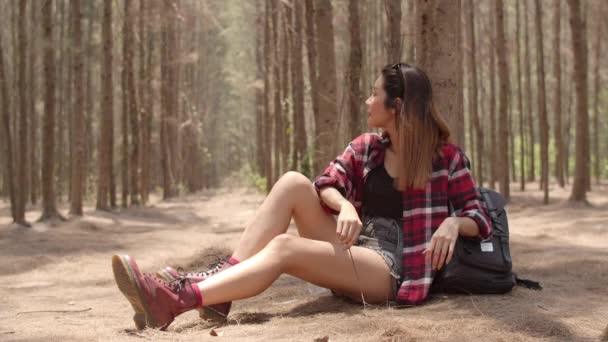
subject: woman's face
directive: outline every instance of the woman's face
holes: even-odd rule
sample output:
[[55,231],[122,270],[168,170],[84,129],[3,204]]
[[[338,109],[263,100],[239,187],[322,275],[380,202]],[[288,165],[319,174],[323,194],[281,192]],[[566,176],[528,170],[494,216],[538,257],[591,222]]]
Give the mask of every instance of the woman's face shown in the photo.
[[365,103],[366,103],[368,110],[368,118],[367,122],[369,127],[376,128],[386,128],[393,124],[395,119],[395,109],[385,106],[385,101],[387,97],[383,85],[383,78],[379,77],[375,82],[370,95]]

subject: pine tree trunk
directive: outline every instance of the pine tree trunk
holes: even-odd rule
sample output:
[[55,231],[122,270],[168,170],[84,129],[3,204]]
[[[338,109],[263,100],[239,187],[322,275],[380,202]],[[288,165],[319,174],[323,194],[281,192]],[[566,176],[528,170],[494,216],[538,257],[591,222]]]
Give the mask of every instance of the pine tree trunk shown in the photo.
[[[384,0],[384,4],[387,20],[387,32],[386,43],[387,63],[399,63],[401,60],[401,19],[402,15],[401,10],[401,0]],[[352,6],[350,2],[348,6]],[[350,29],[352,30],[352,24]],[[352,36],[352,31],[351,32],[351,38]]]
[[544,191],[543,201],[547,205],[549,200],[548,193],[548,141],[549,129],[548,125],[546,103],[545,90],[544,56],[542,38],[543,40],[542,29],[542,9],[540,0],[535,0],[535,20],[536,34],[537,56],[537,67],[538,89],[539,93],[538,98],[539,114],[539,129],[541,141],[541,177],[540,181],[541,187]]
[[112,35],[112,0],[104,0],[103,7],[102,32],[102,50],[101,73],[101,90],[100,127],[101,126],[98,147],[98,171],[97,202],[96,206],[97,210],[109,210],[108,196],[111,192],[111,188],[113,145],[112,137],[113,125],[113,88],[112,65],[113,59],[112,50],[113,46]]
[[129,149],[129,104],[130,100],[128,92],[127,81],[127,75],[129,72],[127,65],[127,57],[129,48],[127,44],[127,22],[130,20],[127,14],[128,0],[123,0],[122,4],[125,6],[123,18],[122,37],[122,49],[121,92],[122,96],[121,107],[121,133],[122,137],[121,146],[121,204],[123,208],[128,208],[129,182],[129,172],[130,168]]
[[83,171],[84,153],[84,132],[83,81],[83,50],[81,20],[82,15],[80,6],[81,4],[80,0],[70,0],[71,31],[73,42],[72,51],[74,98],[75,102],[72,117],[72,121],[71,162],[71,184],[70,189],[71,193],[70,197],[71,201],[70,214],[75,215],[82,216],[82,196],[84,175]]
[[16,152],[16,166],[17,188],[22,190],[16,193],[16,223],[21,225],[28,226],[25,218],[26,204],[28,196],[28,162],[28,107],[26,87],[26,66],[27,62],[26,53],[28,40],[25,27],[26,23],[26,10],[27,0],[23,0],[16,3],[19,11],[18,30],[18,44],[17,46],[19,59],[16,63],[17,69],[17,79],[19,92],[18,97],[19,101],[18,130],[16,135],[19,142]]
[[[361,100],[361,89],[360,84],[362,64],[362,53],[360,33],[359,10],[359,0],[350,0],[348,4],[349,17],[350,45],[350,49],[348,73],[348,112],[350,113],[349,120],[349,141],[355,138],[361,133],[359,129],[359,122],[361,114],[360,110]],[[401,50],[395,51],[396,47],[392,45],[395,42],[389,42],[391,45],[389,55],[396,57]],[[394,60],[398,62],[400,57]],[[393,21],[392,25],[397,25]],[[400,9],[399,14],[400,17]]]
[[134,39],[133,8],[133,0],[124,0],[124,9],[125,13],[124,22],[124,28],[123,55],[126,78],[126,88],[124,91],[128,100],[127,113],[130,125],[130,147],[131,147],[129,163],[129,174],[130,180],[129,184],[130,204],[135,205],[140,205],[139,192],[139,142],[140,138],[139,133],[139,113],[135,83],[134,67],[133,63],[134,55],[134,48],[135,44]]
[[87,31],[85,40],[86,50],[84,68],[85,66],[85,93],[84,97],[85,119],[85,149],[84,164],[85,172],[83,192],[83,197],[87,198],[87,192],[90,186],[89,183],[92,179],[91,177],[94,173],[94,141],[95,133],[93,129],[93,119],[94,115],[92,74],[92,70],[95,64],[93,56],[98,54],[93,41],[93,29],[94,18],[96,18],[98,9],[96,3],[89,2],[87,10]]
[[271,95],[271,84],[270,86],[272,52],[270,47],[272,43],[271,38],[271,19],[272,15],[271,10],[271,2],[274,0],[265,0],[264,52],[264,93],[265,91],[264,101],[264,175],[266,179],[266,192],[269,193],[272,186],[273,173],[272,164],[272,118],[270,107]]
[[510,198],[509,179],[510,175],[509,166],[509,135],[510,128],[508,108],[509,87],[509,74],[507,62],[506,47],[504,15],[503,4],[503,0],[496,0],[494,5],[496,22],[497,53],[498,71],[500,90],[498,140],[498,148],[497,169],[497,175],[499,183],[499,190],[508,202]]
[[560,187],[564,188],[563,159],[562,122],[561,118],[562,116],[562,103],[561,76],[562,72],[561,67],[561,16],[561,1],[554,1],[554,28],[553,32],[554,62],[555,87],[554,106],[554,111],[553,109],[555,124],[554,130],[555,150],[556,155],[555,160],[555,177]]
[[468,21],[467,30],[470,47],[469,59],[470,87],[471,92],[469,96],[469,110],[471,117],[472,125],[474,128],[477,156],[474,174],[479,186],[483,186],[484,182],[483,166],[485,157],[484,146],[484,136],[480,118],[479,119],[478,104],[477,66],[476,55],[475,24],[474,5],[473,0],[468,0]]
[[529,158],[528,181],[535,181],[535,142],[534,119],[532,102],[533,104],[533,97],[531,83],[532,74],[531,69],[532,61],[530,55],[529,36],[528,1],[523,1],[524,23],[523,22],[524,32],[524,50],[525,54],[524,57],[526,67],[525,71],[526,77],[526,96],[528,125],[527,125],[529,134],[528,147]]
[[[498,175],[497,167],[497,158],[498,148],[496,138],[497,140],[497,133],[496,125],[497,121],[496,108],[496,87],[495,83],[496,73],[496,64],[495,57],[496,53],[495,44],[491,42],[496,39],[496,26],[494,14],[489,16],[490,22],[490,36],[489,67],[490,89],[489,104],[490,110],[489,114],[490,132],[490,145],[489,150],[490,154],[489,158],[490,164],[490,182],[489,184],[490,188],[495,189]],[[490,7],[492,10],[495,5],[493,1]]]
[[578,202],[586,202],[586,196],[589,174],[588,170],[589,160],[589,123],[588,110],[587,87],[587,72],[588,70],[587,51],[586,25],[581,14],[581,6],[579,0],[568,0],[571,15],[570,20],[572,39],[572,48],[574,56],[574,78],[576,98],[576,139],[575,144],[576,155],[574,180],[570,200]]
[[462,74],[462,63],[460,50],[461,42],[460,18],[461,0],[440,0],[432,2],[417,3],[416,13],[417,17],[416,24],[416,63],[424,69],[431,79],[434,95],[434,103],[439,113],[443,115],[451,129],[453,140],[463,147],[464,143],[463,108],[461,92]]
[[29,168],[29,194],[31,203],[36,204],[38,196],[40,184],[40,168],[38,164],[38,151],[39,147],[38,138],[38,114],[36,108],[36,103],[38,99],[37,74],[38,59],[37,52],[39,48],[39,38],[40,34],[36,30],[38,27],[39,20],[38,16],[39,2],[30,2],[30,15],[31,29],[30,46],[28,82],[29,86],[28,102],[29,108],[29,131],[28,136],[29,148],[29,158],[30,163]]
[[256,127],[256,166],[255,171],[260,175],[264,175],[264,116],[264,98],[265,90],[257,83],[262,81],[265,78],[264,73],[263,49],[264,45],[264,13],[261,8],[256,6],[256,40],[255,51],[256,73],[255,101],[256,117],[255,123]]
[[305,125],[304,106],[304,90],[302,85],[304,84],[303,65],[303,8],[303,3],[300,1],[294,1],[294,33],[292,43],[292,53],[291,57],[292,79],[293,115],[293,120],[295,133],[294,138],[294,154],[292,170],[293,169],[302,171],[303,166],[302,164],[307,145],[307,138]]
[[14,222],[18,222],[16,210],[17,205],[16,200],[16,191],[15,164],[12,133],[11,134],[10,106],[8,92],[9,83],[6,72],[4,61],[4,55],[2,38],[0,34],[0,108],[2,128],[3,144],[4,161],[6,166],[8,191],[11,207],[11,215]]
[[290,93],[289,88],[289,74],[290,48],[289,43],[291,32],[291,25],[288,20],[291,16],[291,8],[282,1],[281,6],[282,10],[278,11],[282,14],[281,18],[282,44],[281,50],[282,54],[281,75],[282,110],[281,121],[282,122],[280,135],[281,139],[280,143],[281,149],[281,170],[279,174],[282,174],[288,170],[289,153],[290,143],[290,137],[293,136],[293,130],[290,126],[289,120],[290,108],[289,104],[294,100],[292,99],[288,99]]
[[270,186],[272,187],[278,179],[281,173],[280,167],[281,163],[281,144],[282,126],[281,89],[280,68],[279,49],[280,51],[279,37],[278,35],[280,30],[278,24],[278,0],[272,0],[271,5],[272,44],[272,83],[273,105],[274,132],[273,167],[272,177],[270,180]]
[[[141,125],[142,129],[141,140],[141,181],[140,186],[142,204],[148,203],[149,197],[150,177],[151,159],[151,125],[153,114],[153,91],[152,83],[153,79],[152,58],[154,46],[150,31],[149,21],[155,16],[151,14],[152,5],[146,5],[146,0],[140,0],[139,22],[140,70],[140,75],[139,79],[140,85],[140,108],[142,108]],[[148,44],[148,49],[146,52],[146,44]],[[147,97],[143,96],[147,93]]]
[[602,44],[601,44],[603,35],[602,24],[605,20],[604,8],[606,7],[606,0],[600,3],[597,13],[596,26],[595,35],[596,33],[595,50],[595,60],[593,76],[594,78],[593,113],[593,125],[594,129],[593,140],[593,151],[594,159],[593,168],[596,182],[599,186],[601,175],[600,162],[601,156],[599,146],[599,141],[601,125],[599,119],[599,105],[601,80],[600,65]]
[[48,220],[57,218],[61,218],[57,210],[54,185],[54,166],[55,162],[54,155],[55,136],[54,132],[55,124],[55,80],[56,80],[54,55],[55,44],[53,44],[53,11],[52,0],[44,0],[42,7],[42,18],[44,49],[44,78],[45,90],[44,95],[43,134],[42,141],[44,141],[42,155],[42,214],[39,220]]
[[337,83],[335,61],[334,33],[332,20],[333,16],[332,3],[328,0],[316,0],[314,11],[315,24],[317,31],[316,49],[319,54],[318,63],[318,77],[317,88],[311,90],[318,92],[319,106],[319,112],[316,113],[315,118],[316,135],[315,142],[314,167],[314,174],[318,175],[322,172],[329,162],[335,158],[336,154],[336,136],[337,122],[336,118],[338,113],[337,106]]
[[176,115],[174,114],[177,109],[174,100],[173,94],[175,90],[171,88],[176,85],[176,61],[173,54],[176,47],[175,34],[175,15],[174,2],[170,0],[165,0],[162,12],[163,23],[162,36],[161,71],[161,105],[162,109],[161,116],[161,160],[163,172],[163,200],[175,196],[174,183],[174,148],[175,143],[173,131],[176,125]]
[[516,30],[516,50],[517,78],[518,100],[519,122],[519,130],[520,146],[519,153],[520,161],[519,165],[520,177],[520,190],[525,191],[525,183],[526,179],[525,174],[525,163],[526,157],[525,153],[526,141],[526,137],[524,131],[524,115],[523,102],[522,79],[521,53],[520,24],[520,3],[519,0],[516,4],[516,22],[515,26]]

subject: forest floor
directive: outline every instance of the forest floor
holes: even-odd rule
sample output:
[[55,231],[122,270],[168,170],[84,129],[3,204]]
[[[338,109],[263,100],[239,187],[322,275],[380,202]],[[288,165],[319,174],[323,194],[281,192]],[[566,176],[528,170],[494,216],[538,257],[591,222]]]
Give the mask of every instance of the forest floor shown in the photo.
[[[28,230],[11,225],[7,202],[0,202],[0,341],[67,341],[216,340],[220,341],[249,340],[345,341],[537,341],[597,341],[608,323],[608,186],[595,187],[587,196],[594,207],[588,208],[574,207],[566,202],[570,189],[551,188],[551,204],[543,206],[537,184],[529,183],[527,192],[520,192],[513,186],[512,201],[508,208],[514,269],[522,277],[540,281],[545,286],[541,292],[518,287],[506,295],[435,295],[424,305],[412,308],[367,308],[333,297],[329,291],[289,276],[281,276],[273,286],[259,296],[234,303],[228,325],[214,328],[219,337],[211,336],[213,325],[199,319],[196,310],[182,315],[164,332],[148,329],[139,332],[134,329],[131,307],[115,285],[111,268],[111,256],[116,253],[127,253],[133,256],[144,271],[151,272],[167,264],[196,270],[209,261],[208,254],[227,251],[234,247],[243,228],[263,200],[263,195],[250,188],[225,188],[193,194],[165,202],[154,197],[150,206],[105,213],[86,206],[84,217],[52,226],[38,223]],[[35,221],[41,212],[31,207],[26,218]],[[293,221],[288,233],[297,234]]]

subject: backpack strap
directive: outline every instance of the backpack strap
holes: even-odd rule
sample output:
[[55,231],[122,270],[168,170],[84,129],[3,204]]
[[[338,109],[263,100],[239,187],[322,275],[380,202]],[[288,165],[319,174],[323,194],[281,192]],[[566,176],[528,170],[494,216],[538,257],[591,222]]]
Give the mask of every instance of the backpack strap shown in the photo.
[[539,282],[527,279],[523,279],[518,277],[517,274],[513,273],[516,283],[517,286],[525,287],[526,288],[536,290],[542,290],[543,288],[542,284]]

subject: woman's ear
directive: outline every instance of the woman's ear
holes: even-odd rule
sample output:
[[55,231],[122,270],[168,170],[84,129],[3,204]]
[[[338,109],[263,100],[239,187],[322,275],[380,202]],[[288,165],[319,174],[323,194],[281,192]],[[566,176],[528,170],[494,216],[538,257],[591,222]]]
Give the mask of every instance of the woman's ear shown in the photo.
[[393,101],[393,107],[395,110],[395,115],[397,115],[401,112],[401,108],[402,102],[401,98],[395,98]]

